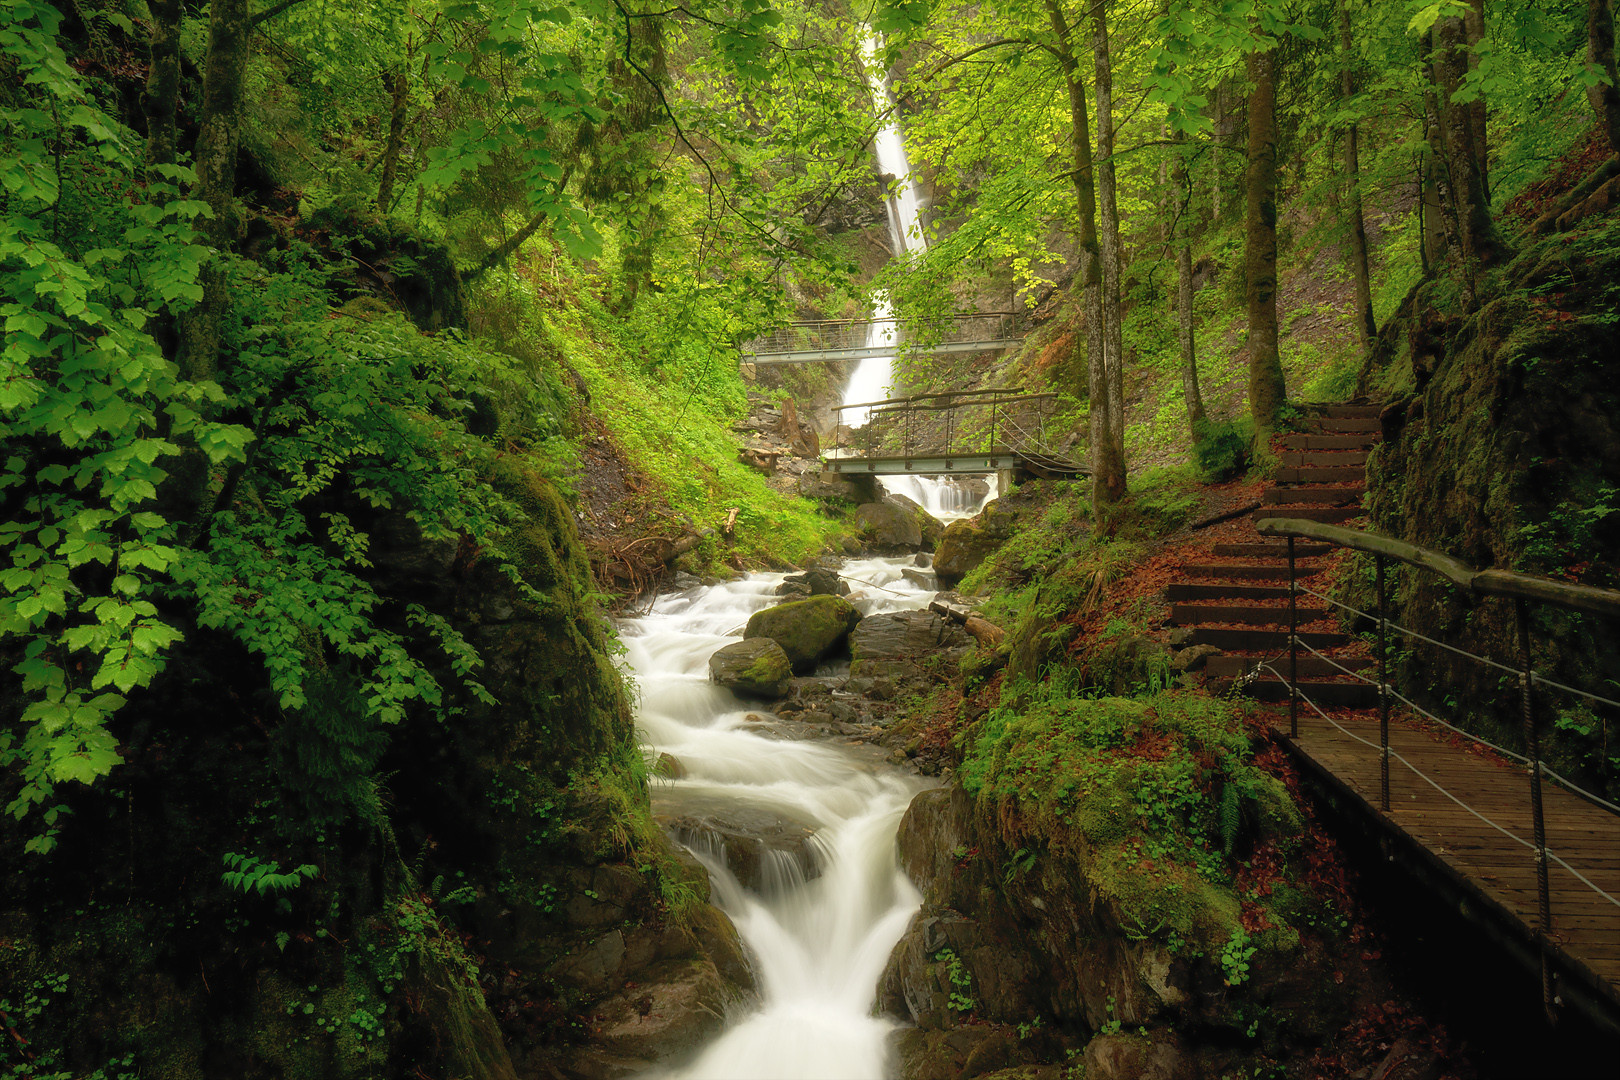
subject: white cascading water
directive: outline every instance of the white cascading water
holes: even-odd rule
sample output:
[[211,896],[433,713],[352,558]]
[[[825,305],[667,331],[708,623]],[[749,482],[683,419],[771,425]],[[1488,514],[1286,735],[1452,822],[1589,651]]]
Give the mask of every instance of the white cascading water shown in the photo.
[[[731,1018],[725,1031],[693,1061],[662,1077],[698,1080],[880,1080],[892,1072],[888,1037],[897,1024],[872,1015],[876,988],[889,954],[921,901],[898,865],[895,836],[904,809],[925,783],[888,765],[874,747],[774,738],[746,718],[754,709],[708,679],[707,661],[754,612],[782,601],[775,593],[782,574],[755,574],[724,584],[660,598],[650,614],[620,623],[629,666],[639,687],[638,727],[653,753],[671,753],[686,770],[683,779],[655,782],[654,809],[683,816],[742,805],[810,826],[823,871],[810,881],[791,871],[760,893],[744,889],[714,851],[694,850],[710,869],[715,901],[734,921],[756,964],[762,994],[757,1010]],[[842,573],[857,591],[850,598],[864,614],[923,607],[933,597],[901,576],[909,560],[873,559],[847,563]]]
[[[898,122],[892,111],[873,142],[880,171],[895,178],[894,190],[885,203],[895,254],[927,251],[921,202],[910,179],[911,167]],[[928,477],[903,475],[881,477],[879,482],[888,493],[904,495],[925,508],[936,520],[949,521],[974,515],[996,492],[996,477],[987,476],[988,490],[965,477]],[[891,394],[894,355],[892,351],[864,358],[857,366],[843,395],[843,406],[886,400]],[[869,349],[896,349],[899,343],[898,330],[887,295],[881,292],[874,297],[874,307],[865,345]],[[879,59],[879,40],[869,32],[862,45],[872,95],[880,110],[892,110],[894,105]],[[843,413],[844,422],[854,429],[865,425],[870,418],[867,410]]]

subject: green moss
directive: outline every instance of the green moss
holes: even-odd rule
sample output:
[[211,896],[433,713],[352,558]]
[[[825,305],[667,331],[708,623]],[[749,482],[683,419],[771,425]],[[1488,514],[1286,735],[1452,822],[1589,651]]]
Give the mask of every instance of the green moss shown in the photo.
[[838,645],[860,619],[860,615],[849,601],[839,596],[822,595],[774,606],[755,613],[748,619],[743,638],[770,638],[779,644],[796,670],[811,668]]

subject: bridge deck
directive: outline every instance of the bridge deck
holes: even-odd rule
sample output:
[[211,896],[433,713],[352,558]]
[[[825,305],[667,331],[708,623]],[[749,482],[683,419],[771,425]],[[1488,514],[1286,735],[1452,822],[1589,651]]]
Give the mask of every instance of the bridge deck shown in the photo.
[[[1376,745],[1366,746],[1303,706],[1293,750],[1308,764],[1329,777],[1393,838],[1472,897],[1533,955],[1538,923],[1537,872],[1529,842],[1533,839],[1527,768],[1408,723],[1390,722],[1390,747],[1424,774],[1460,796],[1489,823],[1447,796],[1392,756],[1390,764],[1391,810],[1381,812],[1377,712],[1334,712],[1337,723]],[[1562,968],[1561,991],[1587,994],[1600,1011],[1620,1019],[1620,908],[1556,863],[1549,864],[1552,929],[1548,943],[1556,968]],[[1547,847],[1611,896],[1620,898],[1620,819],[1551,783],[1543,784]],[[1281,731],[1287,732],[1287,716],[1281,714]]]
[[[776,352],[742,352],[742,362],[762,366],[833,361],[855,361],[873,357],[894,355],[901,347],[891,344],[879,347],[861,347],[801,350]],[[932,355],[986,352],[1018,347],[1022,342],[1017,339],[996,339],[991,340],[952,342],[929,346],[920,350]]]

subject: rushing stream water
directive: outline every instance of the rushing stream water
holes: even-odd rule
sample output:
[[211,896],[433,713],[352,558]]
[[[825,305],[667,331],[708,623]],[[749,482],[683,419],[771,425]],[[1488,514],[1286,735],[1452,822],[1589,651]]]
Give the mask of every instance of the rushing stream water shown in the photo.
[[[777,738],[746,717],[752,710],[728,690],[708,681],[707,660],[753,612],[782,601],[775,593],[782,574],[754,574],[733,582],[661,597],[648,615],[623,622],[621,631],[640,694],[638,724],[651,749],[673,755],[687,771],[681,780],[659,782],[653,796],[660,813],[697,814],[740,806],[811,826],[821,873],[809,880],[785,859],[758,892],[744,889],[716,852],[693,846],[711,872],[715,902],[731,916],[756,965],[762,997],[757,1010],[731,1019],[721,1036],[675,1075],[703,1080],[786,1078],[877,1080],[890,1074],[888,1037],[895,1023],[872,1015],[876,987],[889,954],[921,900],[898,866],[894,838],[902,812],[925,782],[889,765],[875,747]],[[848,562],[842,572],[856,590],[851,598],[865,615],[924,606],[934,594],[907,581],[900,572],[911,560],[873,559]]]

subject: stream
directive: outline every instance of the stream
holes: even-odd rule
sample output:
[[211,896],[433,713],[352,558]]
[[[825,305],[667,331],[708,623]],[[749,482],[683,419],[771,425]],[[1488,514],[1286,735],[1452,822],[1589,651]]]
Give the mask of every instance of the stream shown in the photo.
[[[764,868],[758,892],[742,887],[717,850],[691,845],[711,874],[714,900],[733,920],[754,961],[762,995],[757,1010],[731,1018],[726,1029],[698,1058],[670,1076],[706,1080],[784,1078],[876,1080],[890,1074],[888,1037],[898,1024],[872,1015],[876,986],[891,950],[921,901],[898,865],[894,837],[909,800],[928,783],[889,765],[877,746],[774,738],[768,726],[745,718],[759,711],[708,679],[707,661],[755,611],[784,601],[774,593],[784,574],[763,573],[659,598],[650,614],[620,624],[628,662],[639,688],[639,731],[653,752],[672,754],[687,771],[682,779],[655,781],[653,800],[656,813],[692,815],[741,807],[815,829],[810,841],[821,872],[807,881],[801,867],[785,857]],[[866,559],[847,562],[841,570],[863,615],[923,607],[935,595],[901,576],[911,559]],[[844,665],[824,666],[817,674],[836,680]]]

